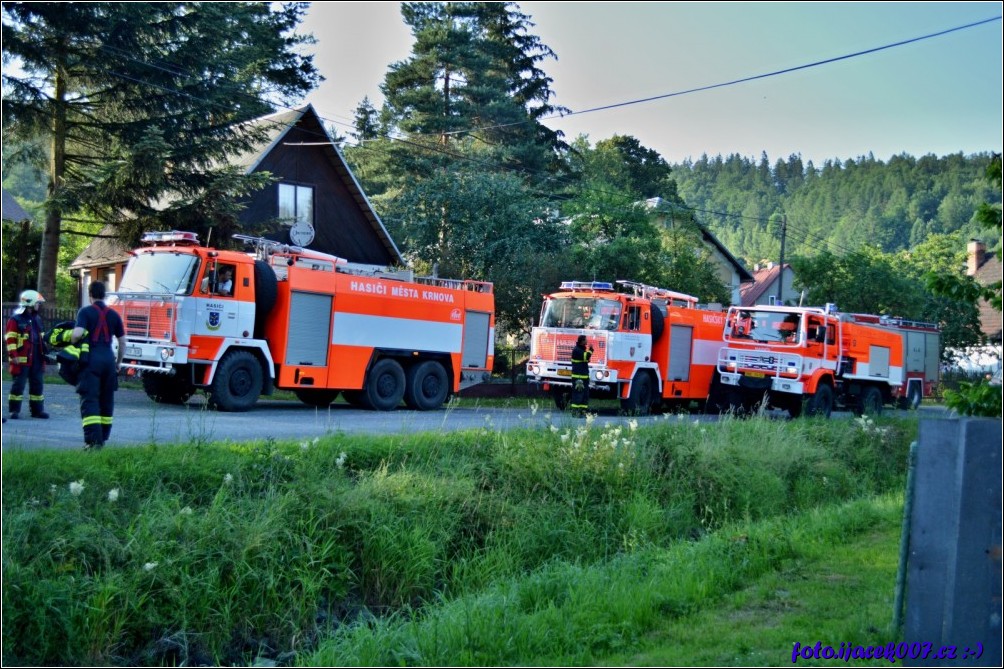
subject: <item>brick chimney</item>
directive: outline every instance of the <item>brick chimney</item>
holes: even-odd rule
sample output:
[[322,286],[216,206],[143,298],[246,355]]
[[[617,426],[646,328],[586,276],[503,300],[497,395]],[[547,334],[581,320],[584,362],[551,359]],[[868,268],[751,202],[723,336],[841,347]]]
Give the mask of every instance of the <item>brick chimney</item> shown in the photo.
[[967,276],[974,276],[982,263],[986,249],[985,245],[979,240],[971,239],[967,246]]

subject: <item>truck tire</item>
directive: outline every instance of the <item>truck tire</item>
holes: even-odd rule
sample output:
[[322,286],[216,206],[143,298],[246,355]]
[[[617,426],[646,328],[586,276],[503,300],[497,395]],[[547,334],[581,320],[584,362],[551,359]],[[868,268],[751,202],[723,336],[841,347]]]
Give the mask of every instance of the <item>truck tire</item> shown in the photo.
[[861,394],[855,403],[854,408],[854,414],[857,416],[877,416],[882,413],[883,405],[883,398],[881,390],[874,386],[868,386],[862,390]]
[[803,404],[803,414],[809,417],[818,416],[829,418],[831,414],[833,405],[833,392],[832,387],[825,383],[820,383],[817,387],[816,393],[806,398]]
[[651,316],[651,334],[653,343],[657,342],[663,334],[665,329],[665,317],[659,308],[654,305],[653,304],[650,310]]
[[255,260],[254,267],[255,307],[255,314],[254,337],[258,339],[264,338],[263,333],[267,318],[275,304],[278,292],[276,276],[271,267],[264,260]]
[[448,375],[440,362],[433,360],[426,360],[413,365],[407,370],[404,400],[408,407],[417,410],[424,411],[437,409],[442,406],[450,389]]
[[151,400],[157,403],[172,405],[182,405],[195,393],[195,388],[189,377],[190,371],[186,366],[176,369],[174,374],[166,374],[151,372],[145,372],[142,376],[143,389]]
[[339,390],[304,388],[294,389],[294,393],[300,401],[309,406],[324,408],[328,406],[338,398]]
[[641,371],[633,381],[629,397],[621,400],[621,409],[623,413],[634,415],[649,415],[654,399],[655,393],[651,377],[647,371]]
[[364,400],[368,408],[384,411],[392,410],[400,404],[404,396],[406,386],[404,370],[398,362],[391,358],[385,358],[378,361],[370,370],[367,376],[363,391]]
[[227,412],[243,412],[253,407],[262,392],[263,380],[263,371],[258,359],[250,351],[238,350],[227,353],[218,366],[213,380],[209,388],[209,403],[212,408]]

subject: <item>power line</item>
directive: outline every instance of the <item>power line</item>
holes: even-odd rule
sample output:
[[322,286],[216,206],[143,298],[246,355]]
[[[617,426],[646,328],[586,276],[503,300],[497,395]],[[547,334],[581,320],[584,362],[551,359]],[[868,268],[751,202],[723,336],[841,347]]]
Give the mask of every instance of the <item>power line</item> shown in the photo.
[[[546,120],[590,113],[623,107],[727,87],[758,80],[778,76],[854,58],[937,37],[1001,20],[1003,16],[999,15],[972,23],[872,48],[814,62],[714,84],[706,85],[644,98],[590,108],[583,110],[543,117],[538,120]],[[519,124],[513,123],[477,127],[466,131],[454,131],[448,134],[454,134],[506,127]]]

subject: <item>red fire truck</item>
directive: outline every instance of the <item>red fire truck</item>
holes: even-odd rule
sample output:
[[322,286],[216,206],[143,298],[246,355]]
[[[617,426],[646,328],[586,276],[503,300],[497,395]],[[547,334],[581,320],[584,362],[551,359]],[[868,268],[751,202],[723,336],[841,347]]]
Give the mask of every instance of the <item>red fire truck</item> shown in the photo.
[[847,408],[858,414],[877,415],[887,403],[915,409],[938,381],[940,332],[933,324],[866,314],[839,313],[833,304],[822,308],[774,306],[732,307],[728,312],[724,336],[725,345],[719,352],[712,404],[719,408],[742,412],[753,410],[760,404],[787,410],[793,417],[801,414],[829,416],[833,408]]
[[631,281],[617,281],[623,291],[617,291],[611,282],[562,282],[560,291],[545,296],[539,326],[532,329],[530,358],[527,367],[527,379],[552,393],[557,407],[563,410],[567,405],[572,386],[570,355],[578,335],[584,335],[594,350],[589,366],[591,396],[618,398],[623,411],[645,414],[656,408],[707,400],[724,328],[724,312],[698,308],[698,299],[692,296]]
[[411,277],[410,273],[354,265],[334,256],[258,238],[237,235],[253,252],[219,250],[201,246],[193,233],[175,231],[146,234],[143,247],[135,250],[112,302],[124,318],[128,342],[123,367],[139,371],[146,393],[157,403],[183,403],[198,390],[205,390],[211,406],[224,411],[245,411],[276,388],[292,390],[303,403],[323,408],[342,394],[350,403],[372,409],[392,410],[402,402],[418,411],[439,408],[450,394],[488,378],[494,358],[494,293],[490,282]]

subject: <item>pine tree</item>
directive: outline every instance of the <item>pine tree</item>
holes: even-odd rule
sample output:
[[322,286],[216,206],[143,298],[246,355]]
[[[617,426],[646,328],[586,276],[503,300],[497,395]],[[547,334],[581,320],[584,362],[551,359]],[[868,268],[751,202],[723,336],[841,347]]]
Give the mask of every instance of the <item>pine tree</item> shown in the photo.
[[[42,135],[51,138],[49,188],[39,267],[39,289],[46,295],[54,293],[58,251],[65,216],[81,211],[119,225],[119,235],[128,238],[153,221],[208,221],[210,225],[232,224],[236,219],[235,198],[265,184],[262,178],[218,166],[262,139],[265,128],[241,123],[272,111],[274,102],[305,93],[320,79],[309,57],[297,53],[298,47],[312,39],[293,32],[306,8],[301,2],[274,8],[264,3],[3,3],[3,38],[5,53],[21,67],[4,69],[3,125],[25,141]],[[169,198],[173,203],[166,213],[154,204]]]

